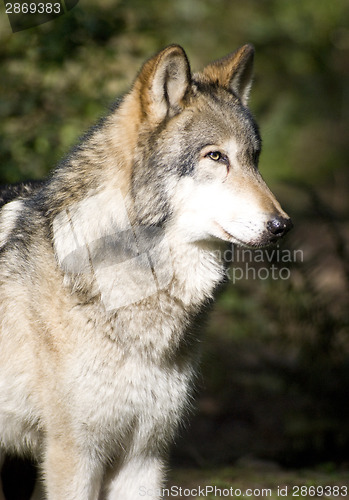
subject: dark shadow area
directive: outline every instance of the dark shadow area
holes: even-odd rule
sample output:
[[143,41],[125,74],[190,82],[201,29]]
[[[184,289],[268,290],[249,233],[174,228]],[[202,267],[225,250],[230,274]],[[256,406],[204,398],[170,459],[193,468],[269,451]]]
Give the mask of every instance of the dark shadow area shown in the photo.
[[15,458],[7,458],[4,464],[1,474],[3,484],[3,488],[6,500],[29,500],[30,497],[33,491],[36,477],[36,471],[33,463],[19,458]]

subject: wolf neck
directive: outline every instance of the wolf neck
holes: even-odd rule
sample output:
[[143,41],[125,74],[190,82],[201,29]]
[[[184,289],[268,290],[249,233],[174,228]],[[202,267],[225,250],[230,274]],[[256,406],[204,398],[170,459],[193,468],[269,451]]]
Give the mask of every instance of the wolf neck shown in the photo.
[[175,297],[183,303],[184,308],[195,311],[206,301],[212,299],[216,288],[223,280],[225,276],[225,269],[221,255],[222,253],[220,247],[208,242],[187,243],[177,243],[172,246],[170,241],[170,248],[173,270],[173,279],[169,287],[169,293]]
[[[192,329],[192,325],[203,306],[212,299],[216,288],[222,281],[225,275],[224,268],[218,249],[208,244],[180,243],[169,235],[167,239],[168,248],[164,250],[167,265],[163,266],[155,264],[152,271],[156,284],[154,292],[139,300],[130,301],[125,307],[116,308],[110,312],[115,319],[114,327],[104,333],[119,346],[125,346],[126,351],[135,356],[145,357],[150,360],[165,360],[172,359],[176,364],[179,358],[183,359],[187,357],[189,362],[196,354],[196,343],[198,332]],[[149,274],[139,278],[140,288],[149,278]],[[153,257],[148,255],[149,261],[154,265]],[[128,328],[124,329],[125,317],[128,323]],[[131,283],[130,289],[134,287]],[[111,304],[112,308],[116,305]],[[188,330],[192,333],[187,334]]]

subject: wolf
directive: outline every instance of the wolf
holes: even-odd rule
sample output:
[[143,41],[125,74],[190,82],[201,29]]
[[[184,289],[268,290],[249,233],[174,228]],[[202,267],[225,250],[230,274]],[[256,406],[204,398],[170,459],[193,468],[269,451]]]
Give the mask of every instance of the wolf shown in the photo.
[[230,244],[259,248],[279,240],[293,225],[269,189],[257,169],[262,141],[256,124],[247,106],[252,79],[254,50],[248,43],[229,55],[206,66],[202,72],[192,74],[186,54],[179,45],[170,45],[144,63],[130,90],[80,142],[44,182],[14,187],[2,193],[3,204],[0,217],[0,459],[10,454],[34,458],[41,472],[42,498],[49,500],[137,500],[141,494],[152,500],[160,500],[169,446],[191,404],[201,333],[194,323],[201,310],[213,299],[216,289],[225,278],[224,248]]

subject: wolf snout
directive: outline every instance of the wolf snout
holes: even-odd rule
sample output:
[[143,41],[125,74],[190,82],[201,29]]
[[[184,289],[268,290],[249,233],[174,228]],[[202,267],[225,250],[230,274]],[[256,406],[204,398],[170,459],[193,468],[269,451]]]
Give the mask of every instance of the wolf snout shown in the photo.
[[288,231],[292,229],[293,225],[292,221],[290,218],[286,218],[281,216],[274,216],[272,219],[267,222],[267,228],[269,232],[273,238],[280,238],[284,236]]

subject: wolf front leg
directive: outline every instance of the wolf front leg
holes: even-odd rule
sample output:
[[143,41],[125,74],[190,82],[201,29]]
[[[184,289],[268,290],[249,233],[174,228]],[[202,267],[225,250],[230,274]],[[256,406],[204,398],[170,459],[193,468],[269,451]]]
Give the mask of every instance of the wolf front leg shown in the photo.
[[163,460],[157,457],[149,456],[141,456],[139,457],[132,457],[126,461],[121,466],[117,467],[112,471],[107,489],[106,500],[140,500],[143,498],[146,500],[160,500],[162,497],[161,491],[164,483],[164,469]]
[[47,500],[98,500],[104,471],[102,465],[98,460],[94,460],[89,453],[65,439],[50,439],[48,443],[43,468]]

